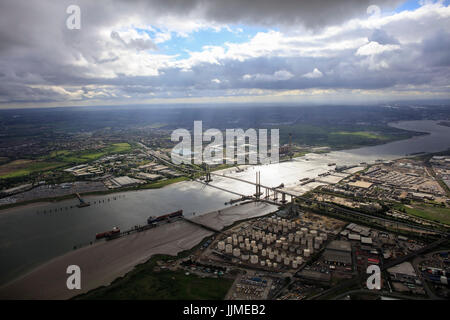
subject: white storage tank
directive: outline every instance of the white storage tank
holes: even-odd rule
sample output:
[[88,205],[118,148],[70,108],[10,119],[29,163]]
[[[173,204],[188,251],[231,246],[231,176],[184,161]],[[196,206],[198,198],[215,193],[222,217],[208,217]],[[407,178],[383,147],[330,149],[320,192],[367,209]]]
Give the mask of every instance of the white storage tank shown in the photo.
[[226,241],[228,245],[229,244],[232,244],[232,237],[227,237]]
[[310,249],[304,249],[304,255],[305,257],[309,257],[310,255]]
[[256,255],[252,255],[250,258],[250,262],[253,264],[257,264],[258,262],[258,256]]
[[235,248],[234,250],[233,248],[233,256],[238,257],[240,256],[240,249],[239,248]]
[[231,254],[233,249],[233,248],[231,244],[227,244],[225,247],[225,252],[229,254]]
[[290,263],[290,261],[289,257],[285,257],[284,259],[284,263],[287,267]]

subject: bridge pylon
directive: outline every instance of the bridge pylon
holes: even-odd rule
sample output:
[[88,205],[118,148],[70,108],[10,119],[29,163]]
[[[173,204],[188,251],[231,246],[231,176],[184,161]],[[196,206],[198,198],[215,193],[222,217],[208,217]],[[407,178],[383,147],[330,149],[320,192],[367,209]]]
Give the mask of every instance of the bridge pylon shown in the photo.
[[208,183],[212,181],[213,181],[211,177],[210,168],[208,164],[205,164],[206,169],[206,173],[205,182]]

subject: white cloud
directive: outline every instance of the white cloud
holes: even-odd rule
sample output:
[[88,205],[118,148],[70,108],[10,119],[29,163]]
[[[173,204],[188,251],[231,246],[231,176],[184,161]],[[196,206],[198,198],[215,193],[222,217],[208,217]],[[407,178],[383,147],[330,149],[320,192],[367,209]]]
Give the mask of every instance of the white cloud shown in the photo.
[[392,51],[400,49],[400,45],[396,45],[390,44],[382,45],[377,42],[372,41],[359,48],[356,53],[356,55],[365,56],[375,55],[388,51]]
[[250,75],[252,74],[245,74],[242,78],[243,80],[270,81],[281,81],[288,80],[294,77],[294,75],[290,72],[286,70],[279,70],[271,74],[259,74],[261,73]]
[[323,74],[319,69],[315,68],[313,68],[315,69],[311,72],[304,74],[303,77],[311,79],[320,78],[324,75]]

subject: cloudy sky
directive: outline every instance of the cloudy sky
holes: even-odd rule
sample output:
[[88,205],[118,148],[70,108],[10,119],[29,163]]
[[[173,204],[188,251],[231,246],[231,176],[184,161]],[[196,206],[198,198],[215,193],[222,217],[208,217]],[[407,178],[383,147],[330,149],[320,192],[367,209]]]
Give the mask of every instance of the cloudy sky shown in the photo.
[[[98,0],[1,0],[0,5],[0,108],[93,105],[232,102],[353,103],[450,98],[450,7],[448,1],[352,0],[318,0],[312,1],[290,0]],[[78,5],[81,11],[81,29],[67,29],[69,15],[66,11],[70,5]]]

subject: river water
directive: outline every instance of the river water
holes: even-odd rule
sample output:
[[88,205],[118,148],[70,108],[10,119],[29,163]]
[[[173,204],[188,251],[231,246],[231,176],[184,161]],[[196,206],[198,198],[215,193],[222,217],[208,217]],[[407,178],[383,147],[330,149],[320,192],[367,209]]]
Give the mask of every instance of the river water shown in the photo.
[[[89,207],[69,209],[79,202],[75,199],[54,203],[45,203],[13,208],[0,212],[0,284],[4,283],[32,268],[52,258],[72,250],[75,245],[86,244],[94,240],[95,234],[118,226],[123,230],[145,223],[149,215],[158,215],[182,209],[186,215],[201,214],[223,208],[225,202],[237,196],[221,190],[192,181],[187,181],[167,186],[161,189],[136,191],[110,195],[86,197],[93,204]],[[391,125],[397,128],[414,131],[425,132],[429,134],[381,145],[343,151],[336,151],[325,154],[309,154],[289,162],[248,168],[239,174],[230,169],[228,174],[247,180],[255,181],[255,171],[261,171],[261,184],[274,187],[283,183],[288,187],[298,184],[298,180],[306,177],[312,178],[329,170],[328,163],[332,162],[341,165],[354,165],[362,162],[373,163],[376,159],[389,160],[420,152],[435,152],[450,149],[450,127],[436,125],[438,121],[423,120],[399,122]],[[226,178],[213,176],[212,184],[244,194],[255,193],[254,186]],[[54,212],[54,208],[65,208],[61,211]],[[52,213],[42,213],[50,209]]]

